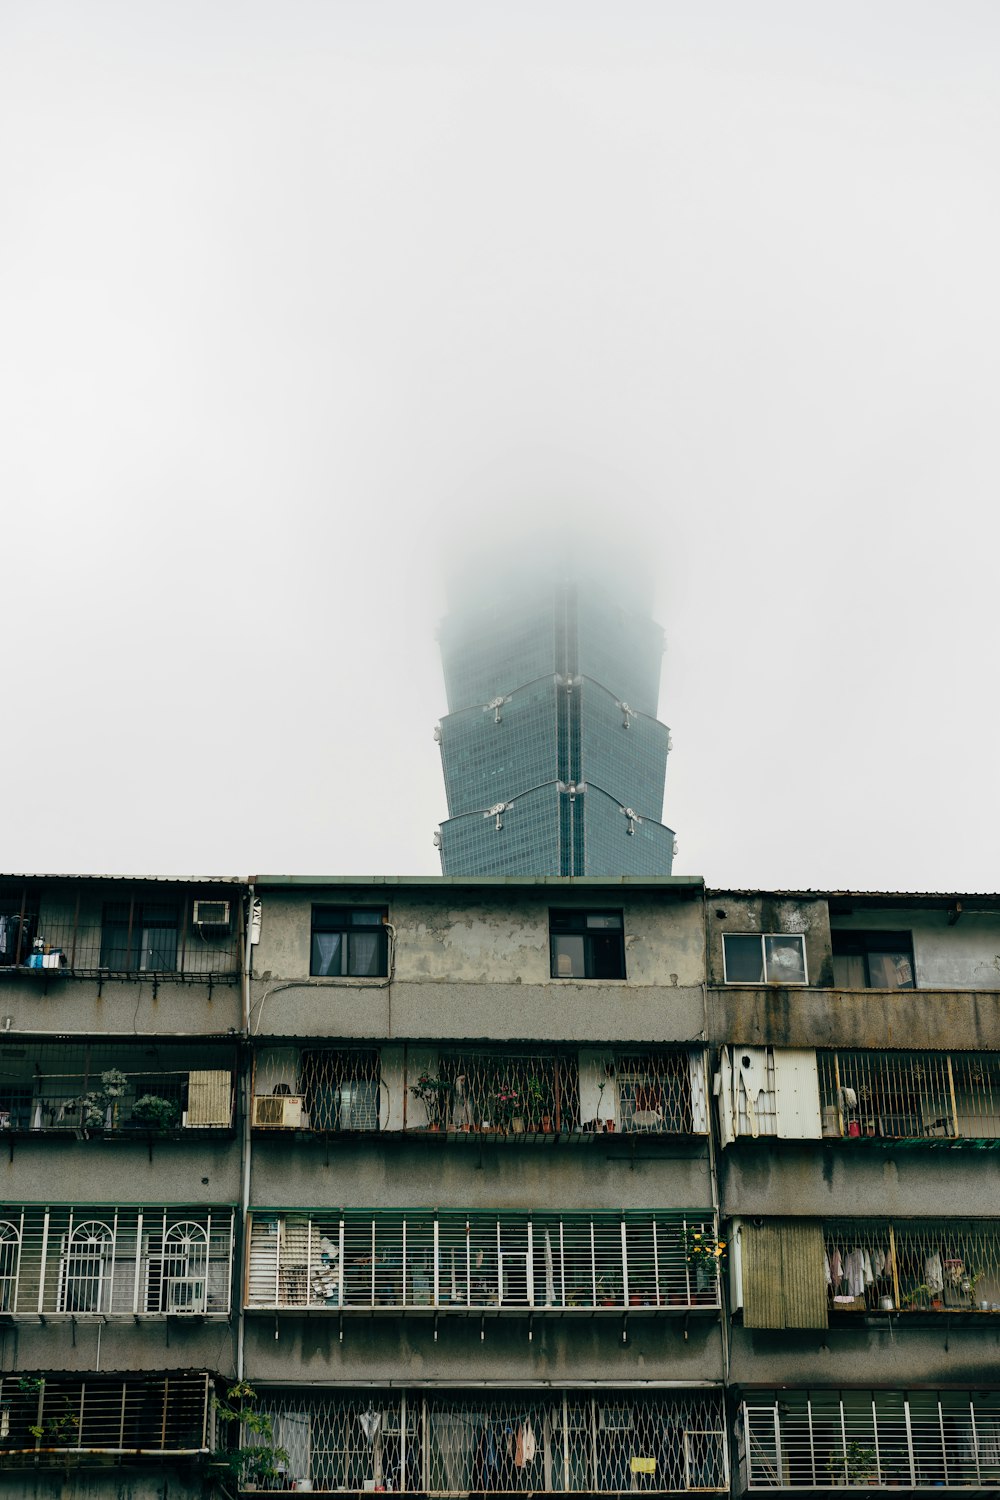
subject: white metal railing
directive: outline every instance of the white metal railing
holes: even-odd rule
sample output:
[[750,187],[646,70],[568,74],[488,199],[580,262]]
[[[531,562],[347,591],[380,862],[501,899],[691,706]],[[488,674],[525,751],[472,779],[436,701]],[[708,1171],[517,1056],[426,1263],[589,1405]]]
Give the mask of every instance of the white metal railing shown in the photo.
[[286,1309],[438,1309],[453,1313],[493,1309],[551,1311],[719,1306],[718,1266],[710,1251],[716,1240],[712,1213],[545,1214],[434,1212],[429,1210],[368,1212],[319,1210],[309,1213],[254,1210],[250,1219],[246,1307]]
[[0,1381],[0,1469],[27,1464],[64,1464],[131,1454],[190,1456],[206,1452],[209,1437],[211,1378],[207,1373],[184,1371],[151,1377],[130,1377],[5,1375]]
[[18,1207],[0,1206],[0,1311],[13,1315],[65,1316],[226,1316],[230,1311],[234,1212],[232,1208],[48,1206],[30,1205]]
[[708,1114],[704,1053],[697,1049],[620,1050],[595,1048],[542,1050],[433,1048],[399,1043],[373,1047],[262,1048],[255,1054],[252,1122],[257,1129],[300,1129],[321,1133],[429,1131],[525,1138],[556,1134],[581,1135],[610,1132],[676,1135],[708,1133]]
[[1000,1393],[957,1391],[785,1391],[755,1394],[743,1407],[741,1444],[744,1479],[749,1490],[902,1489],[912,1492],[915,1487],[993,1491],[1000,1481]]
[[728,1489],[727,1439],[720,1392],[680,1391],[652,1395],[618,1391],[592,1396],[574,1392],[520,1390],[487,1397],[471,1392],[429,1394],[418,1389],[353,1395],[265,1393],[261,1407],[272,1419],[275,1442],[287,1451],[286,1474],[260,1487],[282,1491],[304,1480],[314,1493],[378,1490],[443,1494],[493,1493],[726,1493]]

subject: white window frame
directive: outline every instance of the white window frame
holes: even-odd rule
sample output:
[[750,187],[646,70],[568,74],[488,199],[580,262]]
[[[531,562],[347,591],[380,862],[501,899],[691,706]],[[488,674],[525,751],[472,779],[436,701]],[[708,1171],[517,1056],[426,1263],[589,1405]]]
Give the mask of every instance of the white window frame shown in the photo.
[[[744,986],[755,983],[801,987],[809,985],[808,960],[804,934],[793,933],[741,931],[722,933],[724,983]],[[726,949],[726,941],[728,937],[739,938],[756,937],[760,940],[762,967],[765,977],[762,981],[749,981],[741,979],[729,979]],[[767,959],[765,942],[767,938],[778,939],[784,942],[796,941],[800,944],[804,979],[768,978]]]

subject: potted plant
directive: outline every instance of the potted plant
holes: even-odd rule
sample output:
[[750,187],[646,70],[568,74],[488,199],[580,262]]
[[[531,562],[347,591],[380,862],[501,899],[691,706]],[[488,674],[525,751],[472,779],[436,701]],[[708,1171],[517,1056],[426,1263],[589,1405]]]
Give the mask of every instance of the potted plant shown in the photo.
[[551,1128],[551,1098],[549,1088],[537,1074],[530,1074],[525,1083],[524,1090],[534,1128],[549,1132]]
[[[515,1090],[507,1087],[501,1087],[491,1096],[491,1113],[497,1129],[504,1132],[514,1127],[515,1110],[518,1106],[518,1095]],[[523,1119],[521,1123],[523,1128]]]
[[923,1310],[921,1303],[924,1298],[930,1299],[933,1295],[929,1286],[925,1283],[921,1283],[905,1293],[901,1294],[900,1303],[901,1310],[915,1312]]
[[118,1123],[118,1104],[128,1088],[128,1076],[121,1071],[113,1068],[101,1073],[101,1087],[66,1102],[66,1109],[79,1109],[81,1113],[81,1128],[85,1131],[104,1128],[115,1129]]
[[136,1100],[132,1110],[132,1121],[152,1131],[165,1132],[176,1127],[180,1113],[178,1102],[147,1093]]
[[425,1071],[420,1074],[416,1083],[410,1086],[410,1092],[425,1105],[429,1130],[436,1131],[446,1122],[448,1100],[451,1090],[451,1084],[440,1077]]
[[856,1441],[850,1441],[842,1452],[832,1456],[825,1465],[826,1470],[830,1473],[832,1481],[836,1483],[841,1476],[847,1485],[878,1483],[878,1455],[876,1449],[867,1447]]

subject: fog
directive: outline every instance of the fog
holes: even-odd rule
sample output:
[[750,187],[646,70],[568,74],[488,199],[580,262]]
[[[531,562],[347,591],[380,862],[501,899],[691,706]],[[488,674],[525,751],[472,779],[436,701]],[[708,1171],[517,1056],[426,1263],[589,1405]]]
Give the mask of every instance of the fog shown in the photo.
[[674,732],[663,817],[678,833],[676,869],[721,885],[990,890],[1000,838],[996,601],[1000,310],[1000,105],[996,85],[1000,14],[991,3],[591,3],[587,0],[488,3],[7,2],[0,11],[0,490],[5,527],[0,605],[6,653],[0,756],[7,788],[0,867],[28,871],[438,873],[432,835],[446,808],[433,726],[446,707],[434,634],[454,567],[513,570],[531,548],[579,535],[651,572],[666,645],[660,715]]

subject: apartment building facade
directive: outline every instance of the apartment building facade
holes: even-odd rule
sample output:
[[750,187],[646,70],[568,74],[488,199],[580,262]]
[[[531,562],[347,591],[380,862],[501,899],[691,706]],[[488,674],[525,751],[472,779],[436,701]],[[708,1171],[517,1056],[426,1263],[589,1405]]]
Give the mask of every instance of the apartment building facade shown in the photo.
[[[0,1494],[170,1496],[264,1492],[803,1494],[819,1491],[995,1494],[1000,1483],[1000,902],[995,898],[705,891],[700,879],[373,879],[271,877],[191,883],[44,878],[0,881],[0,1123],[7,1181],[0,1210]],[[270,1437],[225,1424],[216,1403],[244,1380]],[[253,1449],[281,1450],[273,1464],[254,1465]]]

